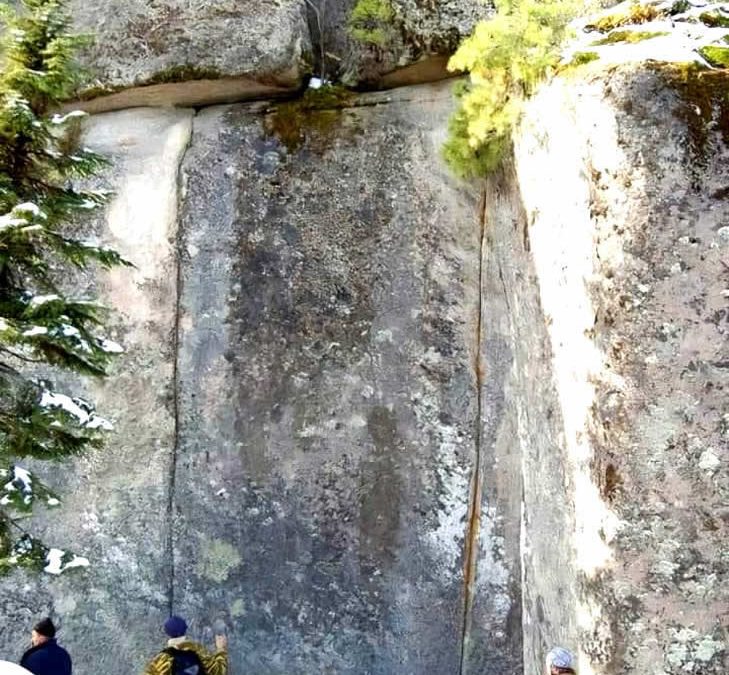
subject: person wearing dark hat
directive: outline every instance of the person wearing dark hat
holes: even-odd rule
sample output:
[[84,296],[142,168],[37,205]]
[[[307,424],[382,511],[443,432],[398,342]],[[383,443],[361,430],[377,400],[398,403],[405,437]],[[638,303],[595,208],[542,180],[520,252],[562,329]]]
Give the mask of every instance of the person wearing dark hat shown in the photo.
[[50,618],[44,618],[35,625],[31,632],[31,648],[27,650],[21,658],[20,665],[35,675],[72,675],[72,661],[67,651],[58,644],[55,637],[56,629]]
[[202,645],[189,639],[186,635],[187,625],[183,618],[172,615],[164,624],[164,630],[168,637],[168,646],[152,659],[142,675],[227,675],[228,671],[227,638],[223,635],[215,635],[216,652],[211,653]]

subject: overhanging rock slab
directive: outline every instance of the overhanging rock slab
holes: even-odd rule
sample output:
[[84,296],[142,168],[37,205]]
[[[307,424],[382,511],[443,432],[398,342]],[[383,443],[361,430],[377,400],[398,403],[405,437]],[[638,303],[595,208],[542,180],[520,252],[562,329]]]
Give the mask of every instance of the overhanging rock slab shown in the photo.
[[[248,87],[240,91],[240,99],[270,95],[275,88],[296,89],[307,70],[311,48],[303,0],[233,0],[212,3],[165,0],[150,2],[143,0],[107,0],[91,3],[80,0],[72,0],[70,7],[76,30],[93,34],[93,43],[82,55],[82,65],[89,70],[95,81],[87,93],[96,97],[146,85],[160,85],[226,78],[243,78],[250,82]],[[139,90],[140,98],[124,103],[128,107],[135,105],[166,105],[170,96],[177,92],[184,98],[172,104],[190,105],[190,101],[184,99],[185,90],[167,86],[159,100],[150,97],[145,87]],[[214,97],[202,103],[221,102]]]

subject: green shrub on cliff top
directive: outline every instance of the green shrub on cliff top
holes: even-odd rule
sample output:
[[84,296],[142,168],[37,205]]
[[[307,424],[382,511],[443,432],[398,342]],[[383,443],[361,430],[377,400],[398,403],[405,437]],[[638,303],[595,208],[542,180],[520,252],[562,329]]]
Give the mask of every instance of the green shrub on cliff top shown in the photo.
[[349,30],[352,37],[365,44],[384,48],[388,41],[388,36],[392,28],[395,15],[393,8],[389,0],[358,0],[349,17]]
[[449,138],[444,147],[444,156],[455,173],[463,177],[484,175],[497,166],[510,142],[511,131],[520,114],[524,98],[532,93],[535,87],[559,60],[561,44],[566,35],[569,21],[576,15],[578,6],[573,0],[496,0],[496,16],[477,25],[473,35],[464,41],[449,63],[449,70],[469,73],[469,82],[456,90],[460,104],[449,125]]

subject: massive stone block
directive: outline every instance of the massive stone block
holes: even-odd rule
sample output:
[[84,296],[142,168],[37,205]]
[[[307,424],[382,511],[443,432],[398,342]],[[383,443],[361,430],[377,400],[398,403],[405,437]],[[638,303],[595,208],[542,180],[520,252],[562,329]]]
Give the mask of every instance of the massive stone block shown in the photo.
[[[436,2],[421,2],[417,0],[385,0],[375,3],[358,0],[312,0],[317,9],[309,11],[311,31],[318,48],[314,50],[314,56],[328,78],[341,78],[347,85],[362,85],[374,88],[385,88],[437,80],[448,76],[446,68],[447,59],[457,48],[461,40],[470,35],[478,21],[488,17],[492,10],[492,4],[473,0],[451,0]],[[365,38],[368,31],[377,42],[369,42],[354,30],[351,19],[356,5],[379,9],[379,15],[390,14],[390,18],[386,20],[375,18],[363,19],[358,25],[365,29]]]
[[[724,204],[729,183],[727,133],[726,72],[643,65],[555,80],[531,101],[516,143],[517,198],[523,203],[522,227],[500,228],[495,253],[503,266],[527,242],[532,263],[521,272],[533,277],[544,318],[531,314],[536,336],[547,331],[546,369],[552,373],[554,409],[524,407],[520,437],[527,441],[536,426],[560,431],[522,446],[525,505],[523,565],[525,604],[525,669],[538,669],[548,644],[566,640],[583,650],[583,668],[596,673],[726,673],[727,667],[726,619],[728,562],[726,497],[729,489],[725,402],[728,382],[726,324],[727,219]],[[515,359],[519,370],[530,372],[541,355],[533,351]],[[510,296],[515,318],[534,301]],[[529,389],[520,390],[515,399],[530,399]],[[518,212],[500,209],[506,221]]]
[[[472,480],[478,461],[478,390],[477,386],[480,235],[475,201],[455,186],[437,156],[451,102],[449,86],[404,89],[394,101],[358,99],[358,107],[312,112],[299,121],[301,136],[276,137],[276,111],[265,117],[243,106],[207,110],[197,116],[192,146],[186,157],[179,371],[180,431],[175,490],[175,607],[195,617],[203,634],[220,617],[230,623],[235,667],[269,673],[456,673],[460,670],[464,596],[463,553]],[[495,570],[484,610],[503,632],[512,601],[509,588],[514,560],[506,560]]]
[[82,64],[89,69],[94,78],[93,93],[107,96],[87,104],[89,110],[97,111],[143,105],[197,105],[267,96],[297,88],[308,69],[310,58],[310,43],[303,0],[228,0],[224,2],[184,2],[180,0],[110,0],[100,3],[73,0],[70,5],[76,28],[91,33],[94,39],[93,43],[82,55]]

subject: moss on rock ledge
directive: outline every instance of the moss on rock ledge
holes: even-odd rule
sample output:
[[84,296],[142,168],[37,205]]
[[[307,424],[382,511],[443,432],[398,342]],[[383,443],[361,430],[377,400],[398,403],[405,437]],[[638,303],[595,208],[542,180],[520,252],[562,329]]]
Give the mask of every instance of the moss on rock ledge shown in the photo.
[[714,70],[704,69],[694,64],[659,64],[650,66],[662,74],[666,81],[679,95],[685,105],[681,106],[676,113],[685,121],[689,136],[689,148],[695,162],[699,165],[704,166],[711,151],[711,130],[718,127],[724,142],[729,144],[729,71],[725,69]]
[[699,50],[700,54],[712,65],[717,67],[724,68],[729,67],[729,47],[727,47],[716,45],[708,45]]
[[599,46],[620,43],[625,43],[632,44],[658,37],[669,35],[664,31],[644,31],[622,30],[617,30],[594,42],[594,46]]
[[277,137],[290,152],[300,148],[309,137],[326,138],[338,125],[342,109],[350,103],[353,95],[351,91],[339,86],[326,86],[319,89],[308,89],[301,98],[280,104],[265,120],[266,132]]

